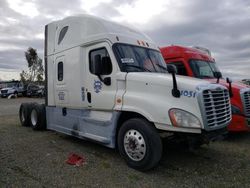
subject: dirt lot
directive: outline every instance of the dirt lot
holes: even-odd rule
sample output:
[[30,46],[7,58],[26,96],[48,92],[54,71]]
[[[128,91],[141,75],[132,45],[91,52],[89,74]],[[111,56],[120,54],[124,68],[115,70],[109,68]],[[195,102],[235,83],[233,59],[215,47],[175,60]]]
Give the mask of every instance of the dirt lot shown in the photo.
[[[194,152],[185,151],[179,147],[170,148],[166,145],[163,157],[158,168],[146,173],[142,173],[128,168],[116,150],[109,149],[99,145],[90,142],[84,141],[50,131],[35,132],[30,128],[20,126],[17,114],[20,103],[31,99],[20,98],[11,100],[5,99],[0,99],[0,187],[105,187],[250,187],[250,134],[240,134],[232,135],[226,140],[210,144],[209,146],[204,146],[200,149]],[[86,163],[79,167],[71,166],[65,163],[68,155],[73,152],[82,155],[86,158]],[[42,100],[32,99],[34,101],[42,102]]]

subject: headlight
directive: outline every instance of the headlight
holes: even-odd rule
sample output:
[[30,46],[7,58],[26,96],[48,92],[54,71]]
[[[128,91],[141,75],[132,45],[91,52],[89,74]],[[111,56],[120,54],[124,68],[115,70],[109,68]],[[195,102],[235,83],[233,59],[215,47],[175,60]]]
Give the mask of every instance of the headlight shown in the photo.
[[169,113],[171,121],[174,126],[181,127],[188,127],[197,128],[201,128],[201,124],[198,118],[192,114],[183,110],[177,109],[170,109]]
[[232,114],[238,114],[238,115],[242,114],[240,109],[237,107],[233,105],[231,105]]

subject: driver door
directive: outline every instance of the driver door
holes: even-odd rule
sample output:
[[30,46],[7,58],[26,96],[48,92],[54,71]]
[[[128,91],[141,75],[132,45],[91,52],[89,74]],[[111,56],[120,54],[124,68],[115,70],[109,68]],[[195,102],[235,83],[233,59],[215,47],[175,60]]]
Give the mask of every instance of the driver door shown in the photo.
[[[88,108],[96,110],[111,110],[114,108],[115,104],[115,98],[117,89],[116,85],[117,83],[115,76],[117,68],[117,64],[113,53],[111,49],[111,45],[106,42],[102,42],[104,43],[101,43],[89,46],[86,50],[86,60],[87,64],[86,71],[86,84],[87,104]],[[104,75],[100,75],[102,79],[109,77],[110,77],[111,81],[111,85],[107,85],[99,79],[97,75],[93,74],[91,70],[91,63],[93,63],[95,55],[100,55],[102,60],[105,58],[110,58],[112,66],[110,67],[109,68],[108,73]]]

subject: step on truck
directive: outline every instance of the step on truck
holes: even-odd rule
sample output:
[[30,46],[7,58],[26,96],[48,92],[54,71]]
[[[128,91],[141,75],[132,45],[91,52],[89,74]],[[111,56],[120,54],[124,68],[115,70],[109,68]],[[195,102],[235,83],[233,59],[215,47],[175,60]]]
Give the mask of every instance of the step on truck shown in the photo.
[[77,137],[81,139],[91,140],[111,148],[117,148],[122,156],[130,167],[143,171],[148,170],[156,166],[162,157],[162,138],[171,135],[176,135],[186,138],[190,138],[205,142],[216,138],[225,133],[226,127],[231,120],[231,115],[229,93],[226,87],[216,84],[212,84],[207,81],[188,77],[176,77],[174,67],[166,65],[158,47],[144,34],[134,29],[96,17],[85,15],[69,17],[49,24],[45,26],[45,61],[46,91],[45,104],[26,103],[21,105],[19,113],[22,126],[32,126],[34,130],[45,129],[52,130]]
[[231,104],[232,110],[232,120],[228,127],[228,131],[233,132],[246,132],[250,131],[250,87],[244,84],[238,83],[235,82],[231,83],[230,79],[220,79],[221,75],[214,58],[212,58],[211,53],[208,49],[201,47],[189,47],[173,45],[171,46],[162,47],[161,51],[165,61],[168,64],[174,65],[177,69],[177,74],[192,77],[208,80],[212,83],[218,83],[228,88],[230,93]]

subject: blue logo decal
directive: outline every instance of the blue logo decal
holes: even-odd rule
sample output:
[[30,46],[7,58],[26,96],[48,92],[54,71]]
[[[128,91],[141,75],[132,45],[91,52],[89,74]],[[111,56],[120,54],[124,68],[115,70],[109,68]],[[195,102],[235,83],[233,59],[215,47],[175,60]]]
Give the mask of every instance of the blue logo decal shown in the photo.
[[101,91],[102,87],[102,82],[98,80],[96,81],[95,79],[94,84],[94,89],[96,93],[99,93]]
[[185,97],[195,98],[196,96],[196,92],[194,91],[182,90],[181,92],[181,96],[187,96]]

